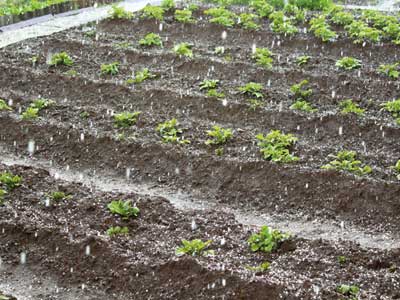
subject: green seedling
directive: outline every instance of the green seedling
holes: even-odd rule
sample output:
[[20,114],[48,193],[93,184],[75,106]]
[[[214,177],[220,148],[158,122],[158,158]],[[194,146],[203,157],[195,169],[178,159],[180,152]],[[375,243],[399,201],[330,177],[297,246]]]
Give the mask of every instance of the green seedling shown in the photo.
[[116,49],[125,50],[130,48],[131,44],[130,42],[119,42],[121,43],[117,43],[113,45]]
[[251,249],[251,251],[255,252],[259,251],[269,253],[274,251],[278,249],[282,243],[284,241],[290,238],[290,235],[286,233],[282,233],[282,232],[278,230],[274,230],[267,226],[262,226],[261,230],[257,233],[252,234],[248,239],[248,243]]
[[5,187],[7,191],[11,191],[17,187],[18,187],[21,185],[22,179],[21,177],[17,175],[13,175],[12,173],[8,172],[3,172],[1,173],[0,174],[0,183]]
[[115,127],[120,128],[127,128],[132,126],[136,124],[138,117],[141,113],[140,111],[137,111],[132,113],[130,112],[124,112],[117,114],[114,115],[114,123]]
[[175,13],[175,18],[178,22],[185,23],[194,23],[196,22],[195,19],[192,18],[192,11],[187,9],[183,9],[185,10],[176,10]]
[[355,151],[348,151],[344,150],[338,152],[337,155],[329,155],[333,160],[320,168],[324,169],[342,171],[346,171],[354,174],[360,176],[368,174],[372,172],[372,168],[366,164],[364,167],[361,167],[362,163],[360,160],[356,160],[357,154]]
[[80,118],[83,119],[88,119],[90,115],[87,111],[82,111],[79,115]]
[[193,51],[191,50],[192,46],[187,43],[183,42],[184,43],[180,43],[176,45],[175,45],[173,49],[175,53],[179,55],[180,57],[185,56],[183,57],[193,58]]
[[400,160],[398,160],[395,165],[391,167],[393,169],[397,176],[397,180],[398,178],[400,181]]
[[312,89],[306,89],[306,87],[308,84],[308,80],[304,80],[299,83],[292,86],[291,86],[290,90],[296,100],[307,100],[312,94]]
[[[346,285],[342,284],[344,285],[340,285],[336,288],[337,292],[341,294],[346,296],[357,297],[360,291],[360,289],[358,286],[352,285]],[[353,298],[351,299],[355,299],[357,298]]]
[[235,23],[236,15],[232,12],[223,7],[218,7],[214,8],[210,8],[203,12],[207,15],[213,16],[210,20],[211,23],[213,23],[221,25],[225,27],[232,27]]
[[3,205],[4,203],[4,198],[7,193],[6,190],[0,188],[0,205]]
[[350,57],[343,57],[343,58],[337,61],[335,65],[340,68],[346,70],[350,70],[357,69],[361,67],[361,61],[357,59]]
[[218,147],[220,148],[215,149],[215,155],[220,156],[222,156],[224,153],[224,148],[222,147]]
[[312,105],[308,102],[304,100],[297,100],[297,101],[293,103],[290,107],[290,109],[295,110],[306,112],[310,112],[309,113],[318,111],[318,109],[312,107]]
[[396,120],[396,122],[399,126],[400,124],[400,99],[396,99],[398,100],[394,100],[386,102],[381,105],[383,110],[385,110],[392,114],[392,115]]
[[354,103],[351,99],[348,99],[344,100],[339,103],[339,107],[341,108],[341,113],[343,114],[347,114],[351,113],[361,116],[364,114],[365,111],[366,110],[359,107],[358,104]]
[[266,48],[257,48],[256,47],[255,52],[252,56],[252,59],[256,61],[256,64],[268,69],[272,67],[273,58],[272,57],[272,52]]
[[263,263],[258,266],[253,267],[251,266],[247,266],[246,268],[251,271],[256,272],[265,272],[269,270],[270,268],[270,264],[269,262],[265,262]]
[[256,30],[260,28],[260,26],[258,23],[257,25],[258,17],[256,14],[247,13],[243,13],[239,15],[239,21],[240,19],[239,25],[245,29],[250,30]]
[[125,235],[129,234],[129,230],[128,227],[124,226],[126,227],[115,226],[117,227],[110,227],[107,231],[107,235],[111,236],[110,237],[118,235]]
[[157,77],[156,75],[151,73],[148,68],[144,68],[143,70],[136,72],[135,78],[133,79],[129,79],[126,81],[129,83],[131,83],[131,81],[129,80],[132,80],[132,83],[133,83],[139,84],[148,79],[152,79]]
[[225,129],[219,126],[215,125],[212,129],[213,130],[209,130],[206,132],[208,136],[212,138],[213,139],[210,139],[206,140],[205,144],[208,145],[220,145],[224,144],[233,137],[233,134],[231,129]]
[[69,55],[65,52],[59,52],[61,53],[54,54],[51,58],[49,65],[52,66],[57,66],[62,65],[67,66],[71,66],[73,65],[73,61]]
[[265,1],[263,0],[252,0],[254,1],[250,1],[249,5],[252,9],[256,11],[258,15],[262,18],[267,18],[271,15],[270,14],[274,12],[274,7]]
[[40,99],[40,98],[35,100],[31,103],[30,107],[38,109],[39,111],[50,107],[50,106],[54,105],[55,102],[53,100],[45,99]]
[[162,42],[161,38],[158,34],[152,33],[148,33],[145,37],[139,40],[139,45],[142,46],[146,47],[157,46],[162,47]]
[[28,107],[25,112],[21,113],[23,114],[21,115],[23,120],[34,120],[38,118],[39,116],[39,109],[32,107]]
[[174,0],[163,0],[161,3],[161,8],[162,8],[166,11],[172,10],[175,9],[176,5]]
[[305,56],[300,56],[296,58],[296,62],[298,66],[302,66],[308,63],[311,58],[310,56],[304,55]]
[[49,195],[51,199],[55,201],[58,201],[70,199],[73,197],[70,195],[68,195],[63,192],[59,191],[54,191],[56,192],[53,192]]
[[293,146],[298,139],[291,134],[284,134],[277,130],[273,130],[265,136],[263,134],[259,134],[255,137],[258,141],[258,145],[262,154],[264,159],[279,163],[287,163],[294,162],[299,160],[299,158],[290,154],[289,148]]
[[219,80],[213,80],[205,79],[199,84],[200,90],[205,90],[216,89],[219,83]]
[[76,70],[72,69],[69,70],[63,73],[65,75],[71,77],[75,77],[79,74],[78,73]]
[[212,97],[220,99],[225,98],[225,94],[223,92],[219,92],[215,89],[209,89],[206,94],[208,97]]
[[203,242],[203,241],[199,239],[195,239],[190,241],[186,240],[182,240],[182,246],[178,247],[176,250],[176,255],[180,256],[185,254],[193,256],[203,256],[214,255],[214,251],[212,250],[207,250],[207,248],[211,245],[212,241],[210,240]]
[[177,120],[174,118],[170,120],[163,123],[161,123],[157,126],[156,131],[161,135],[164,142],[170,143],[189,144],[190,142],[189,140],[185,140],[181,135],[182,135],[183,131],[182,129],[178,128],[179,124]]
[[132,205],[130,200],[125,201],[119,200],[115,200],[110,203],[107,206],[109,210],[112,214],[116,214],[119,215],[125,220],[129,219],[131,217],[137,217],[140,211],[137,207],[133,206]]
[[263,102],[259,101],[261,100],[255,99],[248,99],[247,101],[249,105],[249,109],[253,111],[255,111],[260,108],[263,107]]
[[146,19],[154,19],[160,21],[162,21],[164,18],[164,10],[162,7],[158,6],[146,5],[142,10],[141,18]]
[[396,63],[394,64],[380,65],[378,69],[378,72],[387,76],[393,79],[398,79],[400,74],[399,69],[400,63]]
[[381,39],[382,31],[375,28],[373,28],[369,27],[366,23],[362,21],[357,21],[355,20],[349,24],[345,26],[345,29],[351,38],[353,38],[356,44],[365,42],[378,43]]
[[112,62],[114,63],[106,64],[102,64],[100,70],[101,68],[101,74],[106,75],[111,75],[113,76],[118,74],[119,72],[119,67],[120,63],[118,62]]
[[217,55],[223,55],[225,52],[225,47],[221,46],[217,46],[216,48],[215,46],[214,53]]
[[354,17],[352,13],[340,11],[341,12],[338,12],[333,15],[332,14],[331,21],[335,24],[345,26],[350,24],[354,21]]
[[7,110],[12,110],[10,106],[8,106],[6,102],[5,101],[5,100],[0,99],[0,111]]
[[117,5],[112,5],[111,9],[109,12],[109,18],[114,19],[131,19],[133,16],[134,15],[130,12],[129,12],[122,7]]
[[291,19],[286,18],[286,17],[282,11],[275,11],[269,15],[269,19],[271,20],[271,24],[270,26],[272,31],[277,33],[279,34],[283,34],[289,36],[296,34],[298,31],[297,27],[292,24],[290,20]]
[[337,38],[337,34],[333,31],[331,29],[329,25],[326,21],[326,17],[325,15],[321,15],[319,16],[314,18],[310,20],[309,25],[310,23],[310,31],[312,31],[316,37],[320,38],[323,42],[333,41]]
[[342,265],[343,265],[347,262],[347,258],[344,256],[338,256],[337,259],[338,263]]
[[252,97],[259,98],[257,99],[263,98],[262,87],[262,85],[258,83],[253,82],[249,82],[244,86],[238,88],[238,89],[241,93],[249,96]]

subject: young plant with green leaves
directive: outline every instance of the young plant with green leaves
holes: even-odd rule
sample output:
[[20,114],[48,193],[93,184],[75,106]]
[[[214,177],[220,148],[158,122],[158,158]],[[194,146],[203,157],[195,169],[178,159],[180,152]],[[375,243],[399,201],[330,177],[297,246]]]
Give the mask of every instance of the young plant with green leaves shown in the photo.
[[117,114],[114,115],[114,126],[118,128],[128,128],[136,124],[137,122],[138,117],[141,113],[140,111],[139,111],[132,112],[124,112]]
[[386,75],[391,78],[394,79],[398,79],[400,74],[399,70],[400,64],[400,63],[395,63],[393,64],[383,64],[379,66],[378,71],[380,73]]
[[73,65],[73,61],[71,57],[65,52],[61,52],[59,53],[53,54],[50,60],[49,66],[57,66],[62,65],[67,66],[71,66]]
[[124,227],[117,226],[115,227],[110,227],[107,231],[106,233],[111,237],[119,235],[125,235],[129,234],[129,230],[128,227],[124,226]]
[[164,17],[164,9],[161,7],[159,6],[147,5],[141,10],[141,18],[144,19],[154,19],[159,21],[163,21]]
[[7,191],[3,189],[0,188],[0,205],[3,205],[4,203],[4,198],[7,193]]
[[399,179],[400,181],[400,160],[398,160],[395,165],[390,168],[396,173],[397,179]]
[[211,139],[206,140],[205,144],[208,145],[220,145],[224,144],[228,141],[233,138],[233,133],[231,129],[225,129],[219,126],[216,125],[211,128],[213,129],[206,132],[209,137],[211,137]]
[[157,77],[158,76],[150,72],[148,68],[144,68],[143,70],[137,71],[134,78],[131,78],[127,80],[127,83],[132,83],[139,84],[146,80],[151,79],[153,79]]
[[258,22],[258,17],[256,14],[248,13],[243,13],[239,15],[239,21],[240,19],[239,25],[245,29],[250,30],[256,30],[260,28],[260,25],[256,22]]
[[176,10],[174,16],[176,21],[183,23],[196,23],[196,21],[192,16],[192,11],[187,9],[183,9],[185,10]]
[[238,88],[238,89],[241,93],[246,95],[252,97],[260,99],[264,98],[262,90],[263,88],[261,84],[260,83],[250,82]]
[[302,80],[300,83],[292,85],[290,89],[291,93],[292,93],[295,100],[307,100],[312,94],[312,89],[307,89],[308,84],[309,84],[308,80]]
[[291,134],[285,134],[278,130],[271,130],[267,135],[259,134],[255,137],[258,141],[258,145],[262,154],[264,159],[279,163],[287,163],[294,162],[300,159],[290,153],[290,148],[297,142],[297,138]]
[[395,118],[398,125],[400,125],[400,99],[396,99],[398,100],[394,100],[386,102],[381,105],[383,110],[384,110],[392,114],[393,118]]
[[315,112],[319,110],[315,108],[307,101],[305,100],[296,100],[290,107],[290,109],[295,110],[311,113],[311,112]]
[[211,8],[204,11],[205,14],[213,17],[210,20],[211,23],[213,23],[221,25],[225,27],[231,27],[235,24],[235,20],[237,17],[234,13],[230,11],[223,7],[213,7],[215,8]]
[[337,285],[336,291],[342,295],[351,297],[351,300],[356,300],[358,295],[360,291],[360,289],[358,286],[352,285],[347,285],[343,284],[338,286]]
[[178,55],[181,57],[184,57],[193,58],[193,54],[192,47],[191,45],[185,42],[183,42],[174,46],[173,51]]
[[22,177],[15,175],[10,172],[5,171],[5,172],[0,173],[0,183],[4,186],[7,191],[11,191],[17,187],[19,187],[20,186],[22,181]]
[[320,38],[323,42],[333,41],[337,38],[337,34],[333,31],[332,31],[330,26],[327,22],[326,20],[326,16],[322,14],[310,20],[309,25],[310,23],[310,31],[312,31],[316,37]]
[[352,13],[348,12],[340,11],[336,13],[335,13],[331,16],[331,20],[334,24],[339,25],[345,26],[350,24],[354,21],[354,17]]
[[263,67],[268,69],[273,67],[272,66],[273,59],[272,56],[273,54],[269,49],[265,48],[256,48],[254,54],[252,55],[252,59],[256,61],[256,64]]
[[162,42],[161,38],[158,34],[152,33],[148,33],[148,34],[144,36],[145,37],[139,40],[139,45],[144,47],[148,47],[157,46],[162,47]]
[[334,159],[327,164],[322,166],[322,169],[342,171],[346,171],[354,174],[360,176],[368,174],[372,172],[372,168],[367,165],[362,166],[362,162],[356,159],[358,154],[354,151],[350,151],[345,150],[337,152],[337,155],[330,154],[329,157]]
[[108,209],[113,214],[121,215],[122,219],[127,220],[132,217],[137,217],[140,211],[136,206],[132,206],[131,200],[124,201],[122,200],[113,200],[112,202],[107,205]]
[[133,14],[122,7],[114,4],[115,5],[112,5],[111,9],[109,12],[109,18],[114,19],[131,19],[133,16]]
[[218,92],[217,89],[209,89],[206,94],[209,97],[211,97],[219,99],[225,98],[225,94],[222,92]]
[[37,119],[39,116],[39,109],[32,107],[28,107],[21,115],[21,116],[23,120],[27,120],[29,121]]
[[178,127],[179,125],[178,120],[174,118],[172,119],[159,124],[156,128],[156,131],[161,135],[164,142],[169,143],[188,144],[191,142],[188,140],[184,139],[182,135],[183,131],[182,129]]
[[218,87],[219,81],[220,80],[205,79],[199,84],[200,90],[205,90],[216,89]]
[[345,29],[351,38],[353,38],[355,44],[366,42],[377,43],[381,40],[382,32],[382,31],[375,28],[372,28],[368,26],[369,25],[362,21],[360,21],[355,20],[349,24],[345,26]]
[[60,191],[55,191],[51,193],[50,193],[49,197],[54,201],[58,201],[71,199],[72,197],[72,196]]
[[54,105],[55,102],[52,100],[41,98],[39,98],[35,100],[30,104],[30,107],[38,109],[39,111],[50,107],[53,105]]
[[120,63],[118,62],[112,62],[114,63],[106,64],[102,64],[100,70],[101,70],[101,74],[105,75],[109,75],[113,76],[118,74],[119,72],[119,67]]
[[174,10],[176,6],[176,5],[174,0],[163,0],[161,3],[161,9],[162,7],[165,11]]
[[357,69],[361,67],[361,61],[355,58],[351,57],[344,57],[341,59],[337,60],[335,64],[338,68],[346,70],[350,70]]
[[176,255],[181,256],[181,255],[202,256],[214,255],[214,251],[213,250],[209,250],[208,248],[212,243],[212,241],[210,240],[203,242],[203,241],[199,239],[195,239],[190,241],[186,240],[181,241],[182,245],[176,249]]
[[0,99],[0,111],[2,111],[6,110],[10,111],[12,110],[10,106],[4,101],[6,100]]
[[247,266],[246,268],[251,271],[256,272],[265,272],[269,270],[270,268],[271,263],[270,265],[270,263],[266,261],[259,265],[254,267],[252,266]]
[[341,113],[345,115],[350,113],[355,114],[359,116],[361,116],[364,114],[365,110],[365,109],[360,108],[358,104],[353,102],[351,99],[348,99],[344,100],[339,103],[339,107],[341,108]]
[[252,0],[251,2],[250,0],[249,6],[262,18],[267,18],[271,15],[270,14],[274,12],[274,8],[271,4],[264,0]]
[[299,56],[296,58],[296,62],[298,66],[302,66],[306,64],[310,61],[311,57],[307,55],[302,55],[304,56]]
[[247,101],[249,105],[249,110],[256,111],[258,109],[263,107],[263,102],[257,99],[248,99]]
[[272,31],[277,33],[279,34],[283,34],[289,36],[296,34],[298,31],[297,27],[292,24],[289,18],[286,17],[282,11],[275,11],[269,15],[269,20],[270,18],[271,22],[270,26]]
[[248,240],[248,244],[253,252],[262,251],[260,252],[270,253],[278,249],[282,243],[286,240],[290,238],[290,235],[275,229],[273,229],[267,226],[262,226],[259,232],[251,235]]

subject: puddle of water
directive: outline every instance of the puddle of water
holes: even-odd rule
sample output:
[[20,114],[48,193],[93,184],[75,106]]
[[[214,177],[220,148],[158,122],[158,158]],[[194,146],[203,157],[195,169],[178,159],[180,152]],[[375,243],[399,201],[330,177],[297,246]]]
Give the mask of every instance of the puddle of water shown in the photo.
[[68,170],[54,167],[49,162],[27,158],[21,158],[10,155],[6,153],[1,153],[0,162],[6,165],[19,165],[42,168],[48,171],[52,176],[68,182],[78,182],[83,184],[88,187],[107,192],[135,193],[142,196],[161,197],[165,198],[176,208],[182,210],[192,210],[217,209],[225,212],[234,214],[238,222],[244,225],[259,227],[263,225],[268,225],[309,240],[321,239],[331,241],[345,240],[359,243],[361,247],[368,248],[391,249],[400,247],[400,240],[388,234],[370,234],[365,232],[361,229],[352,226],[340,225],[322,220],[307,221],[303,219],[293,216],[290,217],[276,214],[272,215],[262,215],[236,210],[203,200],[196,198],[189,194],[178,191],[172,191],[168,189],[141,183],[132,183],[125,179],[113,177],[110,175],[100,176],[100,174],[94,176],[86,172],[75,172],[69,169]]

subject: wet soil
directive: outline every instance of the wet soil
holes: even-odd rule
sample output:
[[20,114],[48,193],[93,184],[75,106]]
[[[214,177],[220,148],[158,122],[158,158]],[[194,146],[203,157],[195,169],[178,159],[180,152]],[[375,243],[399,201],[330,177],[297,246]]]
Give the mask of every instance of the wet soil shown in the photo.
[[[277,215],[305,221],[312,227],[316,218],[331,222],[340,230],[352,225],[369,234],[382,234],[397,240],[400,227],[400,184],[391,168],[400,157],[400,128],[389,114],[381,110],[382,103],[399,97],[399,81],[388,79],[375,71],[380,64],[393,63],[397,58],[398,47],[387,44],[361,47],[343,36],[335,43],[323,44],[304,32],[292,38],[276,36],[264,23],[262,31],[253,32],[237,28],[225,29],[202,20],[196,25],[175,23],[169,16],[161,28],[158,22],[136,19],[129,21],[108,20],[6,47],[0,51],[0,98],[12,104],[12,111],[0,111],[0,145],[5,155],[17,155],[31,160],[33,166],[0,166],[24,177],[23,185],[7,195],[5,206],[1,208],[1,258],[7,271],[13,274],[26,268],[43,282],[42,290],[50,277],[57,287],[46,292],[48,299],[70,299],[59,294],[56,289],[69,288],[83,299],[105,297],[116,299],[337,299],[336,285],[352,282],[362,288],[360,299],[395,299],[399,297],[398,250],[361,246],[351,239],[339,241],[295,237],[279,251],[269,255],[252,253],[245,241],[258,227],[242,224],[222,206],[254,216]],[[144,184],[177,193],[184,193],[205,203],[206,209],[180,210],[161,196],[123,191],[107,192],[95,186],[84,186],[78,175],[74,183],[55,178],[46,169],[34,164],[36,159],[48,161],[55,166],[89,174],[94,177],[111,176],[140,187]],[[275,164],[262,159],[254,136],[259,133],[268,133],[273,128],[298,136],[299,141],[292,150],[301,159],[298,163],[286,165]],[[362,177],[343,172],[320,170],[329,160],[328,155],[343,149],[358,151],[361,160],[373,168],[373,174]],[[294,101],[289,88],[304,79],[308,79],[313,92],[310,101],[319,110],[315,113],[301,113],[288,109]],[[175,252],[181,239],[213,239],[214,257],[176,257]],[[164,144],[155,130],[156,125],[174,117],[179,120],[190,145]],[[215,147],[205,146],[206,131],[216,124],[233,129],[234,137],[224,148],[223,156],[215,156]],[[140,216],[128,222],[110,214],[105,207],[113,199],[132,199],[141,210]],[[254,110],[236,88],[250,81],[263,83],[265,96],[261,107]],[[52,99],[56,104],[40,112],[40,119],[33,121],[22,120],[20,114],[38,97]],[[250,57],[253,44],[271,49],[274,53],[273,69],[267,70],[258,67]],[[113,114],[126,110],[142,112],[136,125],[126,130],[114,128]],[[208,96],[199,89],[199,83],[206,78],[221,80],[219,90],[226,94],[224,102]],[[367,110],[363,117],[341,115],[338,102],[350,98]],[[349,72],[338,70],[334,62],[343,56],[353,56],[362,60],[362,69]],[[53,54],[64,50],[75,60],[72,67],[49,67],[47,63]],[[149,32],[158,32],[163,40],[163,48],[140,48],[137,41]],[[148,68],[158,77],[138,85],[129,85],[124,82],[142,68]],[[190,60],[176,56],[170,49],[178,42],[193,42],[194,58]],[[45,206],[46,194],[54,190],[62,190],[72,195],[71,199]],[[129,226],[130,236],[110,239],[104,232],[115,225]],[[100,74],[100,64],[120,61],[119,73],[113,77]],[[257,274],[245,267],[258,265],[265,260],[273,262],[270,271]],[[296,56],[311,55],[310,63],[303,67],[296,66]],[[225,46],[224,56],[213,54],[216,46]],[[348,264],[338,264],[337,256],[347,256]],[[27,254],[27,262],[19,267],[21,252]],[[18,289],[1,289],[18,297]],[[84,255],[88,245],[91,253]]]

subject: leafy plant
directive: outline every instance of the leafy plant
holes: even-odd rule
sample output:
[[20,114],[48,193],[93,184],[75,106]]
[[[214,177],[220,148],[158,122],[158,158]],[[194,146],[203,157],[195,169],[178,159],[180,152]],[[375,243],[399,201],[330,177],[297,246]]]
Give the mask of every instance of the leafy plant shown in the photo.
[[112,5],[111,9],[109,12],[109,18],[114,19],[131,19],[133,16],[133,14],[122,7],[117,5]]
[[361,67],[361,61],[352,57],[344,57],[341,59],[337,60],[335,65],[340,68],[346,70],[351,70],[356,69]]
[[307,112],[314,112],[318,110],[318,109],[312,107],[310,103],[304,100],[297,100],[297,101],[293,103],[290,107],[290,109],[295,110],[297,110]]
[[216,89],[219,83],[219,80],[214,80],[206,79],[202,81],[199,86],[200,86],[200,90],[204,90],[205,89],[207,90],[212,89]]
[[358,21],[354,20],[353,22],[345,26],[345,29],[348,33],[351,38],[354,38],[354,43],[370,42],[375,43],[379,42],[380,41],[382,32],[378,29],[369,27],[366,23],[362,21]]
[[236,15],[232,12],[223,7],[218,7],[214,8],[211,8],[204,11],[204,14],[212,16],[210,20],[211,23],[214,23],[219,24],[226,27],[232,27],[235,23],[235,21]]
[[160,133],[164,142],[173,143],[185,144],[189,144],[190,142],[191,141],[183,139],[184,138],[180,136],[183,132],[183,130],[179,128],[178,129],[179,124],[177,120],[174,118],[170,120],[162,123],[161,123],[157,126],[156,131]]
[[112,62],[114,63],[106,64],[102,64],[101,67],[101,73],[104,75],[111,75],[113,76],[118,74],[119,72],[119,67],[120,63],[118,62]]
[[154,46],[158,46],[162,47],[162,43],[161,39],[159,35],[154,33],[148,33],[145,37],[139,40],[139,45],[142,46],[149,47]]
[[297,161],[300,159],[290,153],[289,149],[298,139],[291,134],[284,134],[277,130],[273,130],[265,136],[262,134],[258,134],[255,138],[259,141],[258,144],[259,147],[264,159],[269,160],[280,163],[287,163]]
[[297,27],[292,24],[290,20],[286,17],[282,11],[275,11],[269,15],[269,20],[270,18],[271,22],[270,26],[272,30],[273,31],[280,34],[291,35],[293,35],[298,32],[298,31]]
[[262,226],[260,231],[251,235],[248,240],[248,243],[252,251],[255,252],[260,251],[268,253],[278,249],[283,241],[287,240],[290,236],[289,234],[280,232],[279,230],[274,230],[267,226]]
[[221,55],[225,53],[225,47],[221,46],[216,46],[218,47],[215,47],[214,53],[217,55]]
[[337,259],[339,264],[343,265],[344,264],[347,262],[347,258],[344,256],[338,256]]
[[233,134],[231,129],[225,129],[219,126],[216,125],[212,127],[212,130],[207,130],[207,135],[213,139],[209,139],[205,141],[206,145],[219,145],[224,144],[229,140],[232,138]]
[[247,266],[247,269],[251,271],[258,272],[264,272],[268,271],[270,267],[270,263],[266,261],[259,265],[254,267],[250,266]]
[[10,106],[8,106],[6,102],[4,100],[0,99],[0,111],[5,110],[12,110]]
[[391,113],[394,118],[396,118],[396,122],[400,125],[400,99],[396,99],[398,100],[394,100],[386,102],[381,105],[383,108],[385,110]]
[[163,0],[161,3],[161,8],[162,8],[166,11],[175,9],[176,5],[174,0]]
[[399,71],[399,67],[400,63],[395,63],[393,64],[387,64],[385,65],[383,64],[379,66],[378,71],[379,73],[384,74],[391,78],[395,79],[399,78],[400,73]]
[[292,85],[290,89],[291,92],[296,100],[307,100],[312,94],[312,89],[308,89],[304,88],[308,85],[308,80],[302,80],[300,83]]
[[55,201],[59,201],[69,199],[73,197],[70,195],[68,195],[63,192],[59,191],[55,191],[50,194],[50,198]]
[[346,285],[342,284],[344,285],[339,285],[337,288],[337,292],[338,292],[343,295],[350,296],[357,296],[360,290],[361,289],[357,286],[353,285]]
[[52,66],[58,66],[60,65],[71,66],[73,65],[73,61],[69,55],[65,52],[59,52],[61,53],[54,54],[51,58],[49,65]]
[[240,23],[239,21],[240,26],[246,29],[251,30],[256,30],[260,28],[260,24],[259,26],[256,22],[258,21],[258,16],[254,14],[248,13],[243,13],[239,15],[239,17]]
[[184,56],[189,58],[193,58],[193,51],[191,50],[192,46],[187,43],[183,42],[184,43],[180,43],[174,46],[174,52],[180,56]]
[[311,58],[310,56],[304,55],[303,56],[299,56],[296,58],[296,62],[298,66],[302,66],[308,63]]
[[264,0],[252,0],[250,3],[250,7],[252,7],[257,13],[260,17],[269,17],[272,12],[274,12],[274,8],[271,4]]
[[35,100],[31,103],[30,107],[38,109],[40,112],[40,110],[45,109],[53,105],[55,102],[52,100],[40,98]]
[[158,6],[146,5],[142,10],[141,18],[148,19],[155,19],[159,21],[162,21],[164,18],[164,10],[162,7]]
[[222,92],[218,92],[217,89],[209,89],[206,94],[209,97],[219,98],[217,99],[225,98],[225,94]]
[[176,10],[175,13],[175,18],[178,22],[185,23],[194,23],[196,22],[195,19],[192,18],[192,11],[187,9],[183,9],[185,10]]
[[132,205],[130,200],[125,201],[119,200],[113,200],[112,202],[108,204],[108,208],[111,213],[119,215],[124,219],[126,220],[130,218],[131,217],[137,217],[140,211],[137,207],[133,206]]
[[255,52],[252,56],[252,57],[256,62],[256,64],[261,66],[265,68],[271,68],[272,66],[273,59],[272,56],[273,55],[271,51],[269,49],[265,48],[257,48],[256,47]]
[[332,31],[329,25],[326,21],[326,16],[322,14],[323,15],[321,15],[310,20],[309,24],[311,25],[310,27],[310,31],[312,31],[316,37],[320,38],[324,42],[332,41],[336,39],[337,35],[334,31]]
[[152,79],[158,76],[155,76],[157,75],[151,73],[148,68],[145,68],[140,71],[136,72],[135,78],[133,79],[133,83],[139,84],[148,79]]
[[291,0],[288,2],[300,8],[303,8],[315,11],[322,10],[329,8],[332,4],[332,1],[330,0]]
[[395,172],[397,175],[397,179],[399,179],[400,181],[400,161],[399,159],[395,165],[391,167]]
[[34,120],[38,118],[39,116],[39,109],[31,107],[28,107],[25,112],[22,113],[22,119],[25,120]]
[[[6,190],[2,189],[0,189],[0,205],[3,205],[4,201],[4,197],[7,193]],[[0,299],[1,300],[1,297]]]
[[114,123],[115,127],[122,128],[127,128],[136,124],[138,116],[142,113],[139,111],[137,111],[132,113],[130,112],[124,112],[117,114],[114,115]]
[[238,89],[242,94],[246,94],[246,95],[257,98],[263,98],[262,87],[262,85],[258,83],[252,82],[250,82],[243,86],[238,88]]
[[341,11],[336,13],[331,17],[332,22],[335,24],[344,26],[347,25],[351,24],[354,20],[354,15],[348,12]]
[[257,110],[257,109],[262,107],[263,105],[263,104],[260,100],[256,99],[248,99],[248,102],[250,106],[249,109],[253,111]]
[[110,227],[107,231],[107,235],[109,235],[111,237],[117,235],[125,235],[129,233],[129,231],[128,227],[124,226],[126,227],[115,226],[117,227]]
[[1,173],[0,174],[0,183],[4,186],[5,186],[8,191],[12,191],[12,190],[21,185],[22,179],[21,177],[17,175],[13,175],[12,173],[8,172],[3,172]]
[[337,155],[330,155],[328,156],[334,159],[328,164],[321,167],[323,169],[343,171],[346,171],[360,176],[368,174],[372,172],[372,168],[366,164],[364,167],[361,167],[362,162],[360,160],[356,160],[357,154],[355,151],[350,151],[344,150],[338,152]]
[[201,256],[214,255],[214,251],[212,250],[207,250],[207,248],[211,245],[212,241],[210,240],[203,242],[203,241],[199,239],[195,239],[190,241],[186,240],[182,240],[182,246],[178,247],[176,250],[176,254],[179,255],[183,255],[185,254],[195,256],[199,255]]
[[353,113],[360,116],[364,114],[365,111],[366,110],[359,107],[358,104],[354,103],[351,99],[348,99],[344,100],[339,103],[339,107],[341,108],[341,112],[342,114],[346,114]]

